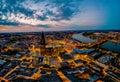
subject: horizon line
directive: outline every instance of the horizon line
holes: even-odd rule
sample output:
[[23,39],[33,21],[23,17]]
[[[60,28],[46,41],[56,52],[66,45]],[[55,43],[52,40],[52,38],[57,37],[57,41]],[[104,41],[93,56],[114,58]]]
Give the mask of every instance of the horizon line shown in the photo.
[[29,33],[40,32],[41,34],[42,31],[45,32],[61,32],[74,31],[120,31],[120,29],[94,29],[96,30],[92,29],[94,30],[61,30],[51,31],[53,30],[47,31],[43,31],[44,30],[41,31],[31,31],[21,32],[23,31],[19,32],[0,32],[0,34],[5,33]]

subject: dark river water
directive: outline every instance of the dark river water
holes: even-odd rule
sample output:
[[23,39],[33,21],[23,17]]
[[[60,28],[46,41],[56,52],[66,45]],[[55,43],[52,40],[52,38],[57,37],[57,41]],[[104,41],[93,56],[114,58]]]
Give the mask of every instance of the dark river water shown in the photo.
[[101,48],[111,51],[117,52],[120,53],[120,43],[118,43],[107,41],[109,42],[107,42],[101,46]]

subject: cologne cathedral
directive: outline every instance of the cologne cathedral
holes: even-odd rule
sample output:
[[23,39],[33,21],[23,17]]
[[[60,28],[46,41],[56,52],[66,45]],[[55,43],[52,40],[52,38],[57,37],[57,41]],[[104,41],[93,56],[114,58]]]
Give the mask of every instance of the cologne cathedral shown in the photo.
[[[51,60],[56,59],[57,59],[59,54],[62,50],[63,49],[61,45],[58,46],[57,44],[50,44],[52,43],[45,41],[47,40],[45,36],[44,32],[41,32],[40,40],[39,47],[39,51],[35,51],[35,52],[35,54],[36,54],[33,59],[34,59],[33,62],[34,60],[34,65],[38,65],[43,64],[52,65],[56,63],[53,61],[50,60],[53,59]],[[33,49],[36,50],[34,49],[38,50],[38,48]],[[57,63],[55,64],[57,65],[59,64]],[[40,52],[38,53],[36,53],[36,52]],[[41,59],[42,61],[42,62],[41,64]],[[40,58],[44,58],[42,59]]]

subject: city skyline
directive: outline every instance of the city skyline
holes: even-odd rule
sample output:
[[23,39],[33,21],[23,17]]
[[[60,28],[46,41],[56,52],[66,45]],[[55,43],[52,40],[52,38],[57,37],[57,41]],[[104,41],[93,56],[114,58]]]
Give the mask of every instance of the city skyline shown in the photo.
[[119,10],[120,4],[119,6],[120,2],[119,0],[16,0],[1,0],[0,3],[0,32],[27,32],[44,31],[48,31],[75,30],[116,30],[120,30],[119,28],[120,24],[119,22],[120,20],[120,15],[119,17],[120,12],[120,8]]
[[114,82],[120,82],[120,69],[119,71],[120,65],[120,33],[119,31],[113,32],[115,31],[93,31],[95,32],[87,31],[60,31],[58,32],[38,32],[30,33],[32,32],[24,33],[1,33],[0,36],[0,81],[3,82],[109,82],[107,81]]

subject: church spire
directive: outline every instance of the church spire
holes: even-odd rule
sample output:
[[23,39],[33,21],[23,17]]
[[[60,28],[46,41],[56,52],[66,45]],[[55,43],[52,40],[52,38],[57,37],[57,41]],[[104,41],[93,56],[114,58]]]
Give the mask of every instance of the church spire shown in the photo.
[[41,46],[45,46],[46,44],[44,32],[42,32],[41,35],[41,39],[40,44]]
[[40,47],[40,51],[41,55],[43,55],[44,56],[46,52],[46,48],[45,47],[46,45],[44,32],[42,32],[41,35]]

